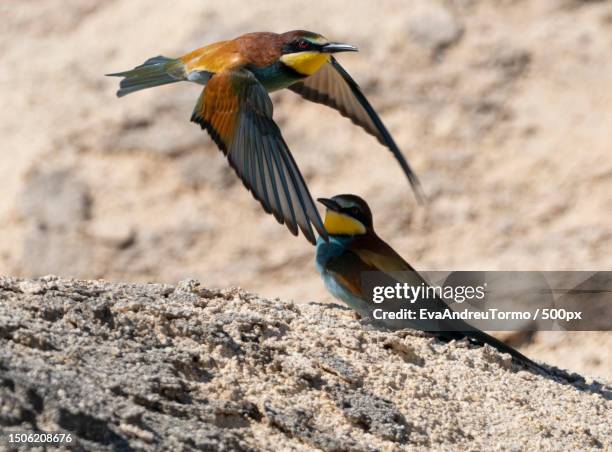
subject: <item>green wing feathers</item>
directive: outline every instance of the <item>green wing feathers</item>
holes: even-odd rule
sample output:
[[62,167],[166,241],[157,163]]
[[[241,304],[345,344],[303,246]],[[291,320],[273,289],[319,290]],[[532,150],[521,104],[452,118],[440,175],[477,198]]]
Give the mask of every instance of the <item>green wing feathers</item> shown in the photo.
[[173,59],[161,56],[157,56],[149,59],[139,66],[131,70],[117,73],[107,74],[109,76],[123,77],[120,83],[120,88],[117,92],[117,96],[121,97],[134,92],[152,87],[173,83],[184,80],[186,76],[183,64],[179,59]]

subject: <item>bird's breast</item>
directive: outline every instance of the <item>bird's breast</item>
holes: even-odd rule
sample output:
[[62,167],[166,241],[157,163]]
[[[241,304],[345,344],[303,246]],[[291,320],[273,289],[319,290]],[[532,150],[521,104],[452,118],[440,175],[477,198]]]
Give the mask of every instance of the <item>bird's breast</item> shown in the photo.
[[326,271],[322,271],[321,275],[328,291],[336,298],[344,302],[349,307],[355,310],[363,316],[369,316],[371,311],[371,307],[367,301],[355,296],[338,282],[334,276],[334,275]]
[[329,237],[329,241],[326,241],[322,238],[318,236],[316,250],[316,265],[320,273],[324,272],[329,261],[342,255],[345,251],[345,246],[334,237]]
[[349,237],[335,236],[330,236],[328,242],[319,237],[317,241],[316,264],[317,268],[321,275],[327,290],[336,298],[344,302],[346,305],[355,310],[365,317],[371,317],[371,313],[372,307],[368,300],[357,297],[343,286],[336,278],[334,273],[327,270],[329,262],[342,256],[350,245],[353,239]]
[[299,81],[306,77],[305,76],[296,72],[278,61],[268,66],[258,67],[253,65],[248,67],[248,68],[255,76],[268,92],[284,89]]

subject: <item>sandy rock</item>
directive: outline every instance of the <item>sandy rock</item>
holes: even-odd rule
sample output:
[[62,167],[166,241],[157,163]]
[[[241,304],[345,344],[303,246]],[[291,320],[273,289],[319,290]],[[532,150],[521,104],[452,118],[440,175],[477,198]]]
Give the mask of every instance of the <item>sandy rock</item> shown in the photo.
[[408,25],[409,36],[435,55],[453,45],[463,36],[464,29],[455,15],[449,9],[438,3],[433,2],[416,2],[409,18]]
[[84,277],[93,273],[93,255],[87,247],[88,242],[86,235],[80,228],[64,230],[60,229],[46,229],[36,225],[32,225],[26,230],[21,265],[28,273],[39,276],[55,272],[67,275],[74,275]]
[[111,247],[122,249],[124,249],[132,245],[136,240],[136,233],[133,226],[128,223],[119,221],[113,221],[109,219],[100,219],[93,222],[88,225],[88,235],[98,240]]
[[72,229],[77,225],[90,217],[91,194],[86,184],[79,179],[74,170],[66,168],[59,169],[43,170],[42,172],[31,175],[22,193],[20,205],[22,215],[27,222],[34,222],[43,228]]
[[203,187],[228,188],[234,185],[241,185],[239,180],[236,176],[234,170],[229,167],[226,157],[216,150],[211,149],[207,149],[204,153],[201,149],[196,152],[187,154],[178,160],[178,167],[182,180],[186,187],[191,187],[195,189]]
[[346,308],[316,304],[299,305],[261,298],[239,290],[208,290],[192,279],[175,286],[156,284],[140,285],[112,284],[101,281],[62,280],[51,276],[35,280],[0,278],[0,427],[3,433],[38,429],[72,434],[72,446],[90,450],[307,450],[346,451],[457,449],[537,449],[580,450],[610,447],[610,386],[556,370],[553,375],[533,374],[518,368],[492,348],[471,348],[463,342],[443,344],[422,334],[401,331],[390,333],[366,329]]
[[86,222],[91,216],[91,193],[86,183],[82,182],[72,169],[60,168],[33,174],[24,189],[20,203],[21,213],[27,226],[23,246],[22,265],[26,272],[38,276],[54,272],[79,276],[91,275],[91,263],[92,257],[87,247],[87,239],[84,233]]

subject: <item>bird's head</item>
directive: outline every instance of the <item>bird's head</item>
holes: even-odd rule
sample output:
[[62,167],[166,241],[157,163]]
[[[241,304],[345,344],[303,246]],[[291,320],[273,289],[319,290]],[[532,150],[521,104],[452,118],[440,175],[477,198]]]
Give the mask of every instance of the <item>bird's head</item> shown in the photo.
[[307,76],[311,75],[318,71],[321,66],[329,60],[331,54],[341,52],[358,51],[357,47],[347,44],[331,42],[321,35],[311,32],[299,30],[284,33],[281,36],[282,44],[280,61],[302,75]]
[[361,198],[355,195],[349,194],[337,195],[330,199],[326,198],[318,198],[318,201],[326,207],[324,226],[327,232],[331,235],[342,235],[346,236],[363,235],[371,231],[373,227],[372,213],[367,203]]

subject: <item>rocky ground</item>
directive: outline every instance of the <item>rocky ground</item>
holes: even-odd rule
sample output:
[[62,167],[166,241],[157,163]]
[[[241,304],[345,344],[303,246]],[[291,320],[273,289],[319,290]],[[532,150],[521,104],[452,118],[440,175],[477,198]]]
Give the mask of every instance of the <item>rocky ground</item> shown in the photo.
[[[464,0],[372,1],[280,2],[200,2],[181,0],[172,3],[146,0],[33,0],[0,3],[0,94],[4,107],[0,112],[3,151],[0,155],[0,274],[33,277],[47,274],[121,281],[174,283],[193,276],[216,288],[237,285],[266,296],[302,301],[331,301],[313,268],[313,249],[301,238],[294,238],[262,210],[241,185],[209,138],[188,120],[200,88],[183,83],[116,99],[117,80],[103,77],[105,73],[128,69],[157,54],[179,55],[204,44],[254,30],[311,29],[360,47],[361,53],[341,56],[341,62],[359,81],[420,176],[430,201],[424,209],[417,206],[396,163],[385,149],[333,111],[306,103],[290,92],[274,95],[275,115],[315,197],[353,191],[370,200],[379,232],[419,270],[610,270],[612,265],[610,124],[612,120],[612,2],[569,0]],[[591,375],[612,376],[611,334],[538,334],[517,343],[526,353]]]
[[190,280],[176,286],[156,284],[144,285],[66,280],[49,277],[37,280],[0,279],[0,426],[3,433],[38,430],[71,433],[76,450],[324,450],[333,451],[458,450],[605,450],[612,446],[612,395],[609,383],[551,370],[555,376],[530,373],[491,348],[472,348],[463,342],[446,344],[417,333],[403,332],[388,333],[364,328],[350,311],[338,305],[310,303],[301,304],[261,298],[239,290],[210,290]]

